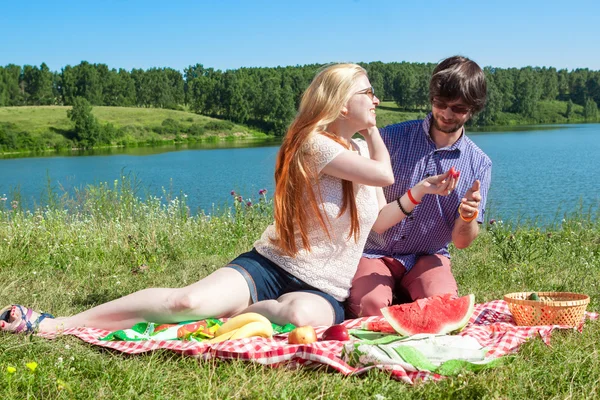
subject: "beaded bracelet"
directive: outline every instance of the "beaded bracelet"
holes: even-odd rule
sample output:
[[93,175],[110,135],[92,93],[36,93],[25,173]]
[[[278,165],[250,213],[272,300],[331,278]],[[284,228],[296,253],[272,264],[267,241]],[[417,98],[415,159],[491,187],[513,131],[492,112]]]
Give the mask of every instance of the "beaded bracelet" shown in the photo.
[[412,210],[411,212],[407,212],[402,205],[400,200],[401,198],[401,196],[397,198],[396,201],[402,213],[407,217],[408,217],[412,215]]

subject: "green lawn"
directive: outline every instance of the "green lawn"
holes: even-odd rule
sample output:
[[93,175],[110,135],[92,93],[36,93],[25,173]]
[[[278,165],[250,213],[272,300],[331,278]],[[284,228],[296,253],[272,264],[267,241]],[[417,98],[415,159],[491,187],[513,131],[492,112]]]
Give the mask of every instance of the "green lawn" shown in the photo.
[[[268,135],[249,127],[189,112],[151,108],[123,107],[93,107],[92,113],[101,125],[112,124],[121,134],[111,145],[140,145],[192,141],[244,139],[268,139]],[[0,107],[0,154],[22,151],[48,151],[77,147],[77,143],[71,142],[73,123],[67,116],[67,111],[72,107],[62,106],[24,106],[22,107]]]
[[[159,126],[164,120],[169,118],[177,121],[186,126],[196,123],[204,124],[210,121],[219,121],[212,118],[189,112],[154,108],[122,107],[94,106],[92,112],[101,123],[111,123],[118,127],[134,126],[147,127]],[[20,131],[27,131],[33,133],[42,133],[53,129],[69,129],[73,126],[66,112],[72,107],[66,106],[22,106],[20,107],[0,107],[0,121],[15,124]],[[245,132],[249,129],[238,124],[237,129],[241,132]]]
[[[196,398],[309,399],[320,398],[385,399],[407,398],[426,399],[597,399],[600,382],[600,322],[588,322],[582,333],[563,331],[553,333],[551,348],[537,339],[527,342],[510,365],[476,374],[468,373],[436,383],[423,383],[411,386],[392,380],[382,371],[373,371],[361,377],[344,377],[334,371],[299,369],[271,368],[244,362],[202,361],[165,351],[131,356],[90,345],[70,336],[50,341],[37,337],[0,335],[0,399],[40,398],[115,399]],[[127,181],[116,184],[89,187],[76,198],[65,197],[60,193],[49,194],[46,208],[32,212],[13,210],[13,199],[0,200],[0,305],[20,303],[60,315],[70,314],[143,288],[155,286],[176,287],[194,282],[249,248],[272,218],[270,201],[254,201],[254,207],[234,209],[231,214],[190,217],[182,200],[170,201],[168,208],[155,198],[142,204],[127,188]],[[478,303],[501,298],[503,294],[516,291],[572,291],[590,294],[591,300],[588,310],[600,311],[600,221],[597,214],[579,213],[566,216],[565,222],[544,230],[526,225],[512,227],[502,223],[488,225],[472,247],[461,251],[452,248],[453,265],[461,294],[474,293]],[[150,266],[145,274],[132,274],[132,268],[142,264]],[[30,372],[25,364],[32,361],[39,363],[35,373]],[[7,372],[8,367],[17,368],[14,374]]]

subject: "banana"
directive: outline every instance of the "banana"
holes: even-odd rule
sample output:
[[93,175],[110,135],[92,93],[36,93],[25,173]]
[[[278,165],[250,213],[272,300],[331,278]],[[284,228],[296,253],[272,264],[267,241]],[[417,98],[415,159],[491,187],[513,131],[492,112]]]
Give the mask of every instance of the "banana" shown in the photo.
[[225,334],[231,331],[239,328],[252,322],[261,322],[267,325],[271,326],[270,321],[262,315],[255,313],[245,313],[236,316],[230,319],[226,322],[216,331],[215,335],[218,336]]
[[205,341],[207,343],[217,343],[222,342],[228,340],[230,340],[233,335],[239,330],[237,328],[226,333]]
[[252,337],[257,336],[265,338],[271,337],[273,335],[273,331],[271,323],[265,323],[261,321],[255,321],[247,324],[236,330],[232,336],[231,335],[231,340]]

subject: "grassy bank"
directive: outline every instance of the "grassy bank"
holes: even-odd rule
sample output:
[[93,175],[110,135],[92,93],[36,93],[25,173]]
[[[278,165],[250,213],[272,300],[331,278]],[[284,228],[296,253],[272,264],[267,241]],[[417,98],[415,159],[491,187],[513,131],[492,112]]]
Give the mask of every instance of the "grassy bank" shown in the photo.
[[[265,139],[267,135],[245,126],[188,112],[164,109],[125,107],[98,107],[93,108],[92,112],[101,125],[110,124],[121,133],[112,145],[119,146],[158,145],[163,144],[204,141],[240,139]],[[74,147],[72,139],[73,122],[67,117],[67,111],[72,107],[60,106],[24,106],[22,107],[0,107],[0,152],[31,151],[49,151]]]
[[[596,398],[600,381],[600,322],[590,322],[581,334],[571,331],[554,333],[551,348],[537,340],[528,341],[510,365],[477,374],[470,374],[413,387],[392,380],[384,373],[375,370],[365,376],[345,378],[334,372],[270,368],[242,362],[200,361],[165,351],[129,356],[92,346],[72,337],[62,337],[52,341],[14,335],[0,335],[0,399],[41,398],[207,398],[305,399],[322,398],[390,399],[405,397],[424,399],[450,398],[455,399]],[[191,217],[184,200],[166,195],[141,202],[137,199],[130,183],[126,180],[115,184],[89,187],[73,198],[50,192],[45,207],[34,212],[22,211],[17,199],[0,199],[0,304],[21,303],[59,315],[71,314],[140,289],[154,286],[175,287],[195,282],[252,245],[272,218],[270,199],[245,192],[244,197],[254,197],[253,206],[233,202],[231,209],[211,218],[202,215]],[[478,303],[496,299],[509,292],[526,290],[583,292],[592,296],[588,310],[600,311],[600,222],[598,215],[572,214],[559,225],[545,230],[528,226],[511,227],[499,222],[487,225],[472,247],[462,251],[452,249],[453,265],[461,294],[474,293]],[[30,373],[25,364],[32,361],[39,363],[35,373]],[[145,273],[133,273],[142,263],[149,267]],[[8,366],[17,368],[13,375],[6,370]]]
[[[555,100],[551,101],[539,101],[537,111],[536,117],[526,117],[517,113],[499,112],[497,122],[493,125],[476,128],[484,130],[487,129],[493,130],[499,127],[509,127],[525,125],[548,124],[563,124],[574,123],[597,122],[599,121],[586,121],[583,112],[583,107],[574,103],[570,117],[566,116],[567,102]],[[428,110],[405,111],[400,109],[393,101],[386,101],[381,103],[377,111],[378,126],[382,127],[390,124],[407,120],[424,118]],[[473,130],[474,126],[469,129]]]
[[[183,111],[149,108],[123,107],[99,107],[93,107],[93,113],[101,125],[111,124],[117,132],[116,139],[112,140],[112,146],[137,146],[238,139],[265,139],[271,137],[254,128]],[[67,116],[67,111],[71,107],[55,106],[24,106],[20,107],[0,107],[0,154],[7,153],[38,151],[49,151],[69,149],[78,146],[73,140],[73,124]],[[493,127],[470,127],[469,130],[482,130],[523,125],[579,123],[585,122],[582,106],[574,104],[570,117],[566,115],[567,103],[560,101],[539,101],[536,118],[530,118],[511,113],[499,113],[496,123]],[[423,118],[428,110],[419,110],[407,111],[399,109],[393,101],[381,102],[377,112],[378,127],[409,120]]]

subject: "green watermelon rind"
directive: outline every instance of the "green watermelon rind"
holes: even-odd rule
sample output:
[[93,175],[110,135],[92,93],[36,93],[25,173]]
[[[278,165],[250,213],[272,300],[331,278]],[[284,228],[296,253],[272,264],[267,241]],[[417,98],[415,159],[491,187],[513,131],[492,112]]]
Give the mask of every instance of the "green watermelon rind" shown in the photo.
[[401,321],[396,320],[390,313],[389,309],[399,306],[396,306],[387,307],[380,309],[386,321],[400,334],[404,336],[408,336],[420,333],[440,334],[444,334],[461,331],[468,323],[474,311],[475,299],[473,294],[469,294],[449,301],[465,300],[464,299],[469,297],[469,307],[463,316],[459,321],[442,325],[439,331],[435,332],[412,332],[407,328],[401,325]]

